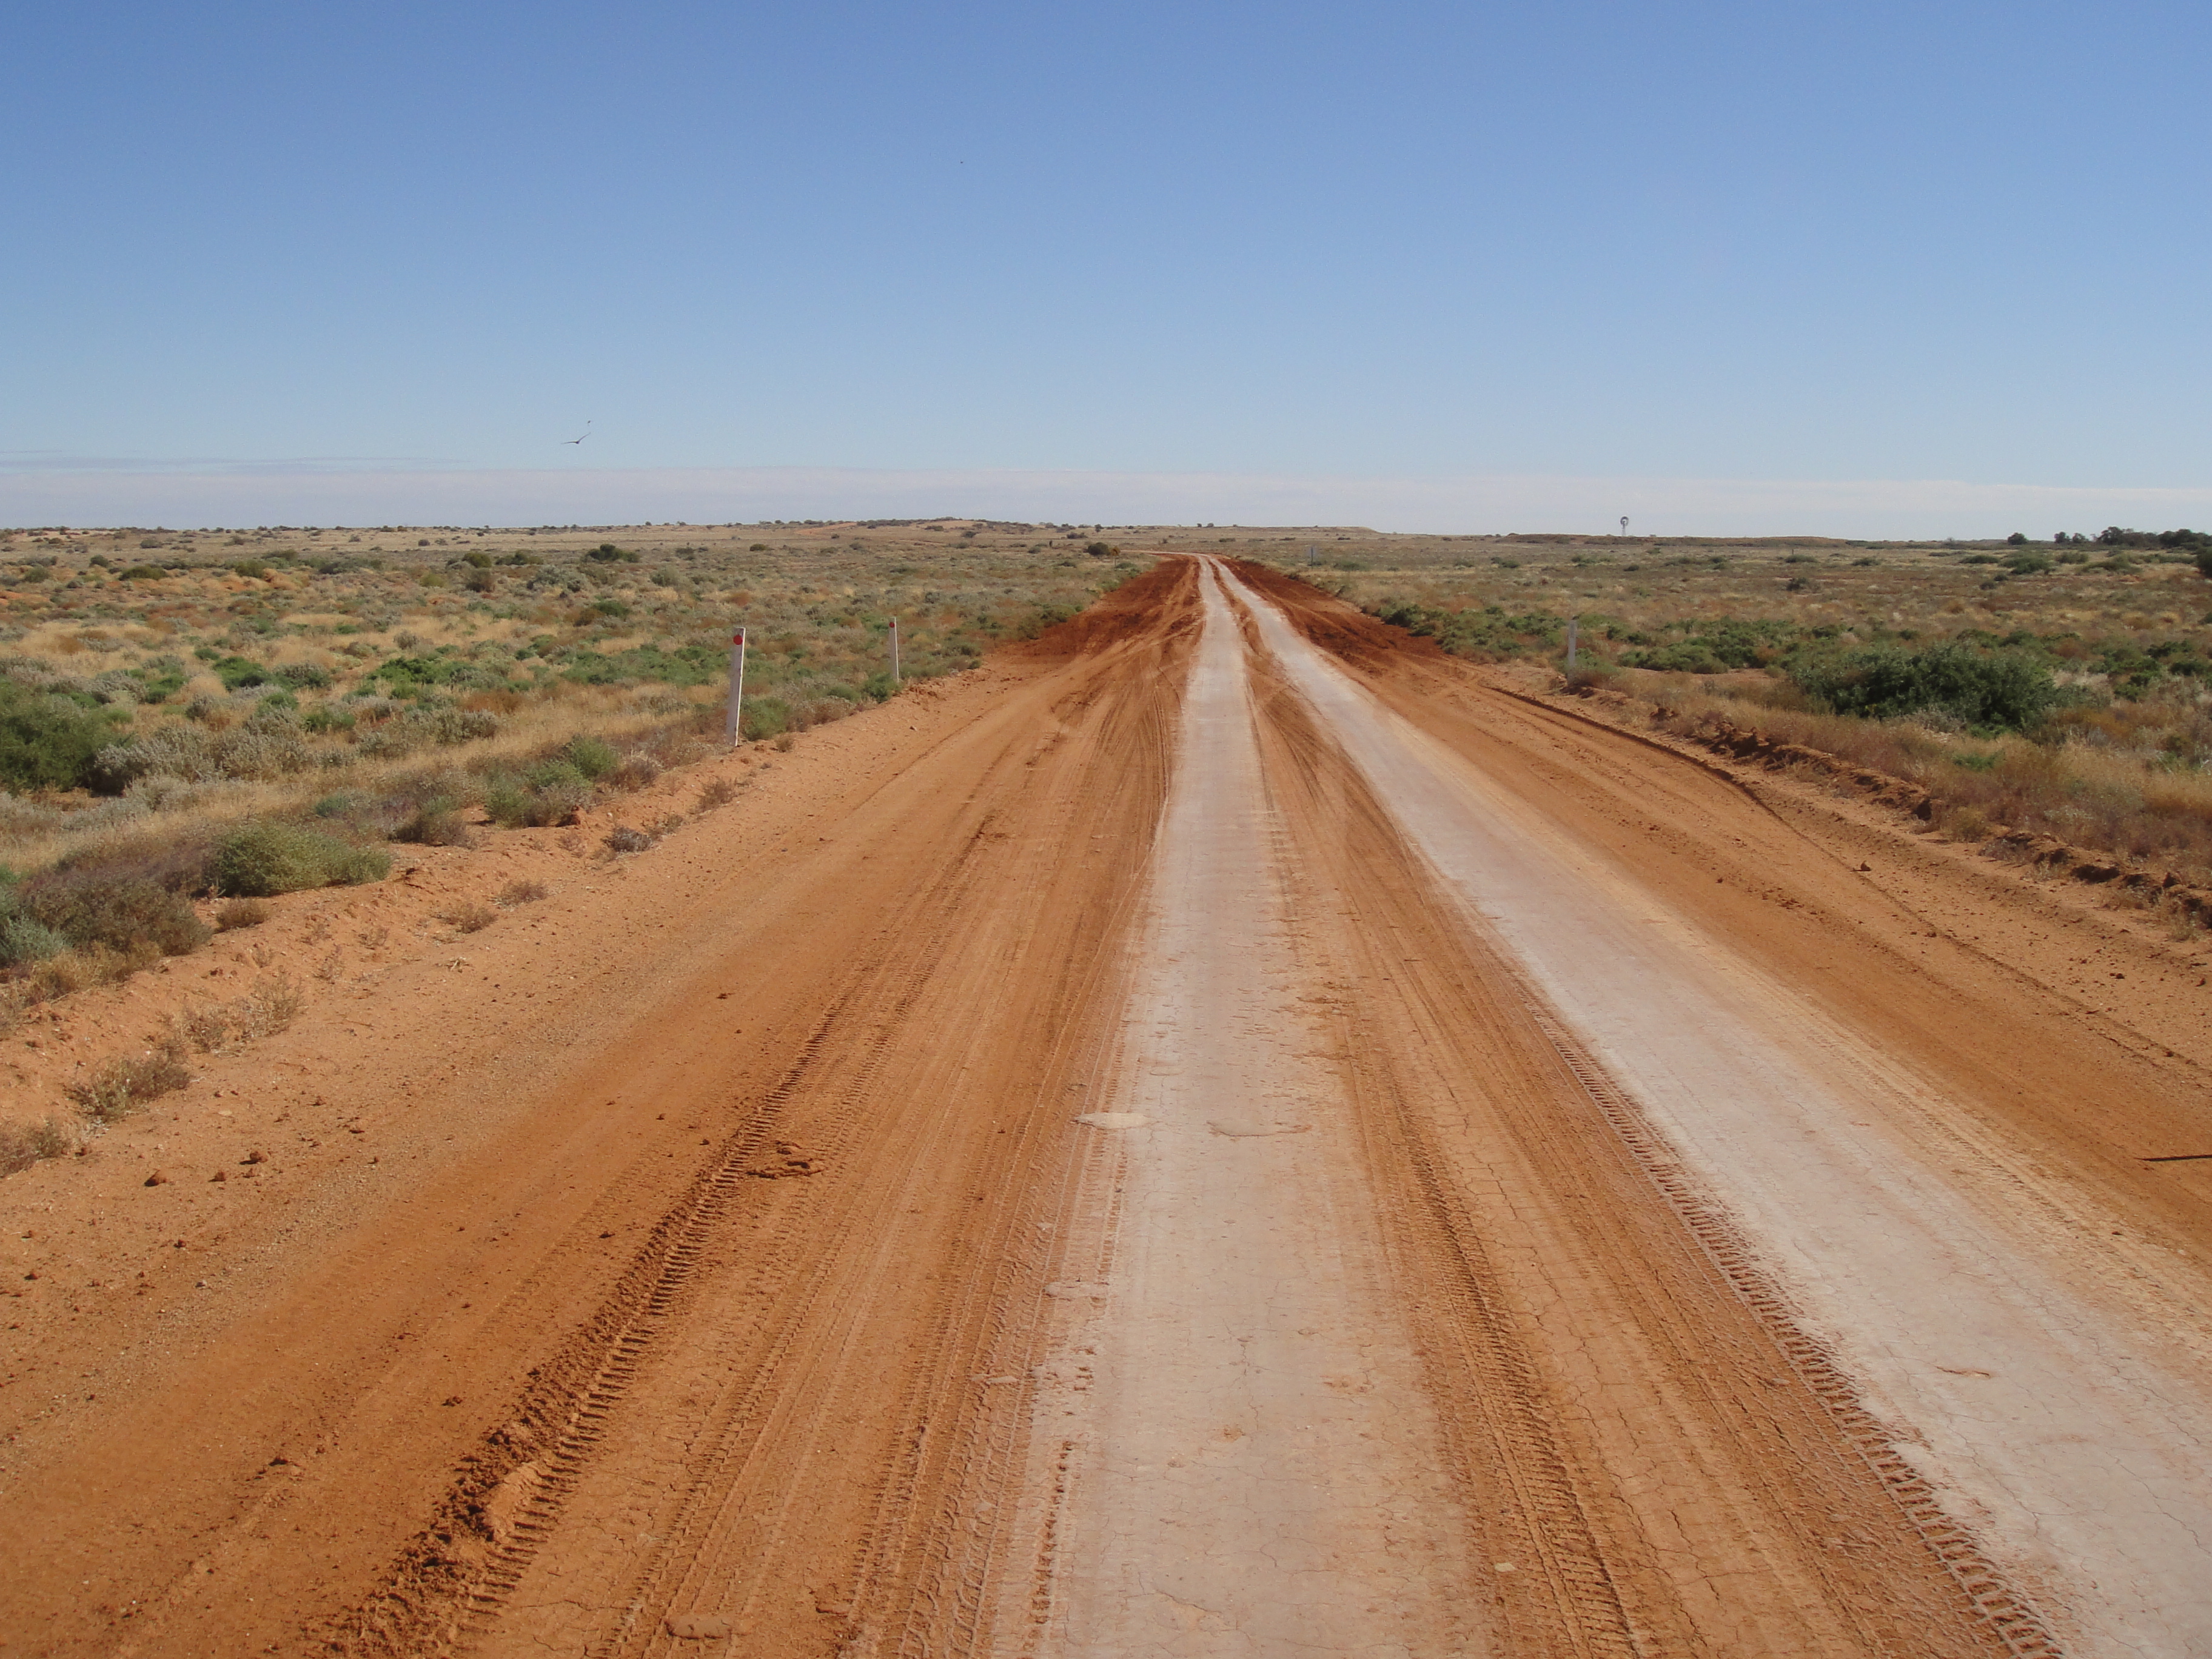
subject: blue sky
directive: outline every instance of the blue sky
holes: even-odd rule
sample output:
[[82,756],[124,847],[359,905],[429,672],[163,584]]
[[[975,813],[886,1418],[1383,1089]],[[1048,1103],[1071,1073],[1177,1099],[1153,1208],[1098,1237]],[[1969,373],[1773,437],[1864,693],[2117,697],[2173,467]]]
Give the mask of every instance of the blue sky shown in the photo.
[[244,5],[10,8],[9,253],[0,278],[0,522],[70,501],[81,520],[160,502],[144,475],[225,478],[242,507],[301,474],[672,474],[735,468],[868,471],[1420,480],[1461,479],[1916,481],[2096,492],[2212,490],[2203,395],[2212,361],[2204,85],[2212,9],[2198,4],[1094,6]]

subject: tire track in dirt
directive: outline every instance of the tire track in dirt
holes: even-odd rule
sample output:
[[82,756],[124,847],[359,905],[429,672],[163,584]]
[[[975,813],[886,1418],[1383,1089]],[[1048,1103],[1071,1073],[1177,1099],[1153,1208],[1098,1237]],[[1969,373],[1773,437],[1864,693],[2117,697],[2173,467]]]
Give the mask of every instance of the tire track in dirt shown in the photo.
[[1869,1413],[1826,1346],[1800,1328],[1779,1291],[1757,1267],[1755,1254],[1719,1208],[1705,1198],[1634,1104],[1548,1012],[1532,1005],[1531,1018],[1711,1261],[1769,1334],[1801,1382],[1821,1401],[1844,1440],[1859,1452],[1875,1476],[2010,1653],[2029,1656],[2056,1656],[2059,1646],[2033,1610],[2014,1594],[1973,1537],[1945,1512],[1928,1481],[1898,1453],[1892,1437]]
[[1209,573],[1206,623],[1185,709],[1108,1101],[1086,1127],[1120,1149],[1096,1167],[1114,1189],[1074,1194],[1074,1206],[1114,1224],[1078,1241],[1095,1277],[1059,1285],[1064,1312],[1035,1398],[1036,1472],[1018,1496],[1040,1554],[1032,1571],[1010,1574],[994,1652],[1061,1656],[1196,1655],[1226,1651],[1455,1654],[1486,1646],[1484,1611],[1464,1598],[1466,1529],[1436,1455],[1437,1429],[1379,1243],[1347,1100],[1295,998],[1301,980],[1282,870],[1283,835],[1264,781],[1234,616]]
[[[983,1237],[961,1239],[941,1271],[945,1299],[924,1334],[911,1343],[896,1455],[873,1498],[874,1515],[854,1551],[845,1600],[855,1640],[873,1643],[886,1623],[908,1624],[933,1601],[907,1582],[912,1563],[935,1564],[948,1552],[947,1530],[967,1531],[981,1492],[993,1491],[1006,1434],[992,1413],[962,1408],[971,1379],[998,1349],[1020,1344],[1018,1285],[1036,1277],[1036,1261],[1019,1236],[1032,1222],[1027,1179],[1065,1129],[1058,1121],[1032,1115],[1011,1131],[1015,1142],[977,1183],[987,1194]],[[791,1409],[836,1389],[838,1378],[805,1373],[810,1359],[799,1355],[799,1379],[762,1370],[755,1393],[717,1430],[714,1462],[695,1472],[686,1503],[694,1512],[667,1539],[649,1571],[634,1581],[622,1605],[650,1608],[697,1596],[708,1581],[728,1580],[719,1594],[743,1611],[764,1571],[759,1555],[733,1547],[734,1514],[744,1496],[765,1487],[790,1498],[822,1419]],[[1066,1066],[1111,952],[1069,956],[1073,982],[1056,998],[1041,1060],[1048,1079]],[[862,1280],[839,1285],[836,1294],[856,1310],[884,1295],[893,1245],[887,1237]],[[667,1638],[652,1620],[639,1618],[592,1650],[608,1655],[654,1652]],[[988,956],[971,965],[964,987],[941,999],[962,1006],[983,995],[1006,964]],[[906,1153],[905,1184],[890,1198],[896,1210],[935,1174],[925,1141]],[[1045,872],[1000,872],[993,884],[1040,893],[1054,890]],[[949,895],[930,908],[950,919],[969,915],[964,896]],[[810,1234],[834,1233],[857,1218],[810,1218]],[[786,1415],[779,1419],[765,1400],[772,1388]],[[793,1466],[781,1475],[768,1471],[769,1460]],[[942,940],[932,940],[925,955],[942,955]],[[1061,838],[1048,835],[1040,846],[1052,849]],[[794,1329],[813,1301],[794,1311]],[[795,1358],[778,1355],[778,1371]],[[748,1564],[732,1571],[733,1554]],[[1036,1092],[1050,1099],[1049,1081]]]
[[[1790,985],[1868,950],[1849,933],[1761,969],[1648,891],[1632,836],[1639,804],[1606,798],[1616,771],[1668,793],[1668,769],[1637,761],[1625,744],[1546,788],[1531,784],[1560,767],[1548,745],[1469,731],[1465,746],[1497,751],[1470,769],[1377,708],[1267,612],[1305,693],[1314,698],[1438,873],[1442,903],[1458,908],[1542,1005],[1568,1008],[1586,1064],[1634,1077],[1639,1117],[1659,1114],[1669,1147],[1759,1243],[1760,1301],[1771,1312],[1788,1285],[1791,1341],[1820,1395],[1856,1379],[1838,1425],[1854,1446],[1876,1417],[1887,1425],[1886,1482],[1993,1632],[2028,1652],[2050,1645],[2028,1604],[2088,1649],[2187,1652],[2206,1615],[2201,1524],[2208,1492],[2192,1450],[2207,1439],[2203,1403],[2187,1384],[2201,1309],[2186,1292],[2188,1253],[2169,1239],[2125,1240],[2088,1164],[2075,1182],[2034,1170],[2037,1204],[2005,1200],[2013,1158],[1985,1171],[1947,1152],[2004,1117],[1987,1094],[1951,1097],[1911,1076],[1914,1052],[1882,1051]],[[1836,880],[1830,859],[1787,848],[1747,884],[1789,919],[1802,890]],[[1748,874],[1729,867],[1745,836],[1773,837],[1730,805],[1680,857],[1720,869],[1723,888]],[[1802,1341],[1808,1313],[1821,1332],[1816,1348],[1850,1358],[1824,1364]],[[1910,998],[1915,987],[1893,969],[1873,985]],[[1907,1024],[1873,994],[1875,1030]],[[2048,1066],[2043,1043],[2027,1042],[2012,1056]],[[1923,989],[1962,1003],[1964,988],[1936,980]],[[2026,1096],[1999,1070],[2000,1100]],[[2060,1046],[2051,1059],[2075,1066],[2085,1059]],[[2021,1146],[2030,1166],[2054,1153]],[[1948,1522],[1926,1501],[1941,1490]],[[1291,597],[1300,617],[1321,608]]]
[[[972,824],[956,855],[884,918],[795,1063],[660,1225],[628,1294],[592,1325],[594,1358],[572,1352],[545,1370],[579,1380],[530,1416],[561,1426],[504,1496],[479,1476],[464,1481],[421,1552],[437,1573],[404,1571],[358,1645],[410,1653],[454,1643],[469,1651],[659,1652],[671,1642],[670,1617],[771,1622],[757,1650],[813,1653],[888,1625],[928,1626],[926,1589],[972,1623],[981,1595],[959,1592],[978,1487],[1008,1455],[1010,1408],[969,1379],[1024,1340],[1019,1285],[1042,1287],[1030,1212],[1074,1146],[1064,1113],[1038,1108],[1079,1080],[1101,987],[1156,815],[1163,722],[1172,712],[1177,572],[1146,596],[1143,633],[1075,665],[1036,729],[1004,747],[972,793]],[[495,1534],[481,1558],[438,1539]],[[786,1152],[812,1171],[762,1180]]]
[[1456,1461],[1490,1559],[1559,1559],[1547,1573],[1499,1575],[1492,1588],[1510,1652],[1997,1653],[2008,1647],[1902,1516],[1773,1339],[1698,1245],[1548,1037],[1518,974],[1458,923],[1458,908],[1296,693],[1279,681],[1266,708],[1275,767],[1298,839],[1346,1063],[1365,1103],[1376,1191],[1399,1239],[1401,1281],[1421,1317],[1435,1390],[1459,1432]]

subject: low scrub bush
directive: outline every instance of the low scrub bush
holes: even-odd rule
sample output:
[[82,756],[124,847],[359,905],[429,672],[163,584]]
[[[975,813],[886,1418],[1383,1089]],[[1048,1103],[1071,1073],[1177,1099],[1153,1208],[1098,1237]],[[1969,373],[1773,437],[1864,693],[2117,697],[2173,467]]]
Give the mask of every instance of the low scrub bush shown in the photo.
[[[141,738],[103,745],[85,770],[84,784],[100,793],[118,794],[144,780],[164,778],[204,783],[221,780],[275,781],[306,770],[317,764],[318,754],[292,705],[269,698],[256,705],[241,723],[214,730],[213,710],[198,725],[173,724],[161,726]],[[235,708],[220,710],[225,721],[234,717]]]
[[791,722],[791,709],[782,699],[769,696],[757,696],[745,699],[741,717],[741,734],[745,739],[757,740],[774,738],[787,732]]
[[613,787],[627,791],[634,791],[646,787],[659,777],[664,769],[659,761],[643,752],[633,752],[622,757],[617,765],[605,775],[604,781]]
[[118,714],[112,709],[86,707],[64,696],[33,690],[7,680],[0,680],[0,784],[13,791],[63,790],[78,787],[88,781],[96,756],[116,740]]
[[0,967],[57,957],[56,940],[69,950],[102,948],[125,957],[150,959],[190,952],[205,942],[210,933],[183,894],[125,865],[119,869],[57,870],[0,891]]
[[288,976],[278,975],[257,985],[246,996],[225,1004],[194,1005],[176,1016],[173,1030],[179,1043],[201,1052],[216,1053],[237,1043],[275,1035],[289,1028],[305,1006],[304,994]]
[[377,848],[362,847],[302,824],[270,821],[234,830],[217,844],[209,869],[215,886],[222,894],[242,896],[267,896],[306,889],[380,880],[390,872],[390,856]]
[[0,968],[13,968],[55,957],[70,948],[68,940],[62,935],[27,915],[15,912],[0,915]]
[[562,758],[585,779],[595,781],[615,769],[621,758],[610,744],[594,738],[580,736],[571,739],[562,752]]
[[498,919],[498,910],[483,904],[472,902],[464,902],[448,907],[437,913],[439,918],[461,933],[471,933],[487,927]]
[[1979,730],[2024,730],[2039,721],[2059,700],[2058,690],[2050,668],[2017,652],[1979,650],[1948,641],[1918,651],[1885,646],[1802,659],[1791,666],[1790,676],[1809,696],[1841,714],[1881,720],[1936,710]]
[[[410,709],[394,718],[387,718],[357,738],[356,750],[364,757],[391,758],[402,757],[434,745],[449,746],[496,736],[499,729],[498,717],[488,711],[453,707]],[[368,718],[367,710],[356,708],[356,721]]]
[[605,837],[605,844],[611,852],[617,854],[637,853],[648,849],[654,844],[655,837],[646,830],[628,826],[617,825]]
[[143,879],[175,892],[203,892],[207,885],[207,862],[213,843],[207,831],[179,826],[165,835],[152,830],[99,842],[63,858],[49,871],[25,884],[30,886],[64,876],[80,880],[97,879],[114,884]]
[[417,804],[413,812],[391,832],[391,839],[407,843],[468,848],[476,844],[477,837],[453,803],[441,797]]
[[0,1176],[15,1173],[40,1161],[64,1156],[78,1144],[75,1129],[58,1117],[49,1116],[39,1123],[0,1125]]
[[496,775],[483,791],[483,805],[494,821],[506,827],[541,827],[569,823],[592,800],[592,787],[574,766],[566,761],[552,761],[537,763],[520,777],[510,775]]
[[103,1127],[144,1110],[155,1099],[187,1086],[191,1080],[183,1040],[173,1036],[142,1054],[113,1056],[88,1078],[65,1086],[64,1091],[88,1122]]
[[736,797],[738,787],[731,780],[723,776],[708,780],[701,788],[697,797],[697,810],[708,811],[726,804]]
[[1977,842],[1986,840],[1991,832],[1991,825],[1986,812],[1976,805],[1962,805],[1950,809],[1943,814],[1940,825],[1942,831],[1954,840]]
[[271,914],[270,907],[260,899],[241,898],[225,902],[216,909],[215,925],[218,932],[227,932],[258,926],[265,922]]
[[503,907],[511,908],[543,900],[550,896],[550,890],[543,883],[531,878],[518,878],[508,883],[495,896],[495,902]]
[[155,777],[194,781],[212,781],[222,775],[214,758],[211,734],[196,726],[171,725],[160,727],[145,737],[125,743],[112,743],[101,748],[86,769],[86,785],[100,794],[118,794],[143,781]]
[[74,948],[21,967],[10,989],[23,1004],[47,1001],[94,986],[115,983],[161,959],[161,951],[152,945],[142,942],[121,951],[100,944]]

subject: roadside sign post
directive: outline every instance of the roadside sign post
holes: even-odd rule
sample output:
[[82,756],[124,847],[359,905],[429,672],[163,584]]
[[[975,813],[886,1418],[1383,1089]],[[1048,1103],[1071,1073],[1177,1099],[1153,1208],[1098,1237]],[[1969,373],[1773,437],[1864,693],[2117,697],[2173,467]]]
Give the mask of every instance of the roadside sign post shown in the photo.
[[1568,621],[1565,663],[1568,672],[1573,672],[1577,663],[1578,617],[1571,617]]
[[730,675],[726,729],[726,742],[733,748],[741,741],[741,708],[744,668],[746,631],[742,626],[733,633],[730,664]]
[[890,620],[889,635],[891,684],[896,687],[901,684],[900,647],[897,619],[894,617]]

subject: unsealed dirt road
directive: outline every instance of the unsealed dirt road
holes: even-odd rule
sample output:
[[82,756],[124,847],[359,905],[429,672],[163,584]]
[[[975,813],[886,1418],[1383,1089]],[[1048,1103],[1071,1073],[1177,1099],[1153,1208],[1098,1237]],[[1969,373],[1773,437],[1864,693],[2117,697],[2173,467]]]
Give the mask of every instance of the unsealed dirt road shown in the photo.
[[[301,1080],[229,1096],[304,1144],[238,1204],[130,1179],[131,1133],[180,1164],[245,1128],[205,1098],[0,1190],[34,1244],[59,1232],[139,1283],[130,1301],[26,1301],[0,1480],[5,1650],[48,1654],[1885,1655],[2212,1653],[2210,1164],[2148,1161],[2212,1151],[2206,992],[2153,944],[1799,793],[1764,787],[1501,689],[1267,570],[1176,558],[994,673],[816,734],[772,790],[697,824],[550,923],[354,1011],[317,1011],[265,1063]],[[2092,960],[2133,1000],[2069,988]]]

